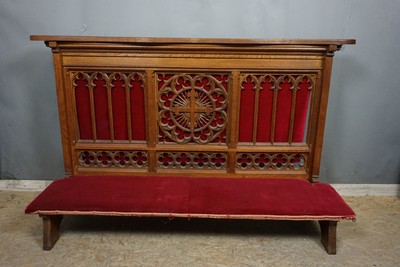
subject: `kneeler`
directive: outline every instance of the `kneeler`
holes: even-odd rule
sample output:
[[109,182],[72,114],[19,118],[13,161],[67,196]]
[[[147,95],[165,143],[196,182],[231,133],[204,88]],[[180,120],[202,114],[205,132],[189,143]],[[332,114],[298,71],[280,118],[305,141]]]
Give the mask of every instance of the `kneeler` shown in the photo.
[[59,226],[63,215],[141,216],[153,216],[168,217],[238,219],[271,220],[319,221],[321,228],[321,240],[329,254],[336,253],[336,221],[355,219],[355,214],[351,209],[330,185],[321,183],[311,183],[303,180],[281,179],[235,178],[205,178],[141,176],[137,177],[123,176],[72,176],[54,182],[34,200],[30,203],[25,212],[39,214],[43,217],[44,229],[44,249],[51,249],[58,238]]
[[43,248],[50,251],[59,237],[60,224],[64,215],[135,216],[147,216],[228,219],[318,221],[321,228],[321,240],[328,253],[336,254],[336,229],[338,220],[355,220],[355,214],[330,185],[318,182],[333,56],[344,44],[354,44],[355,40],[213,39],[101,37],[51,36],[31,36],[31,40],[41,40],[52,49],[57,91],[65,171],[66,177],[50,184],[26,209],[26,213],[40,215],[43,219]]

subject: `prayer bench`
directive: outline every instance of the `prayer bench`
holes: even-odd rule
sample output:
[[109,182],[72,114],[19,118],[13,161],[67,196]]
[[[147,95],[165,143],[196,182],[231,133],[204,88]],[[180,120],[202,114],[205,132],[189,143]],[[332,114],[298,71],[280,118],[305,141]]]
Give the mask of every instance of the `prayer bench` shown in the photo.
[[31,40],[40,40],[53,50],[53,55],[66,177],[51,183],[24,211],[29,214],[39,214],[43,219],[43,249],[50,251],[58,239],[61,220],[64,215],[147,216],[198,218],[269,220],[299,220],[318,221],[321,228],[321,240],[328,253],[336,254],[336,227],[339,220],[355,220],[355,213],[329,184],[319,183],[319,172],[333,54],[345,44],[354,44],[356,40],[203,39],[51,36],[31,36]]

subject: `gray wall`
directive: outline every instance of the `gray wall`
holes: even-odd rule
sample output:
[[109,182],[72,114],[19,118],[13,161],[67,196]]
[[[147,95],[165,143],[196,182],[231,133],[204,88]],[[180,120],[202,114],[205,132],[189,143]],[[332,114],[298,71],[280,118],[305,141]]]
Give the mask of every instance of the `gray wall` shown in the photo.
[[313,0],[304,1],[198,0],[106,1],[0,0],[0,169],[2,178],[31,179],[53,179],[63,176],[63,169],[51,52],[40,42],[29,42],[28,37],[33,34],[131,36],[194,37],[283,38],[357,38],[357,46],[347,46],[335,56],[321,172],[322,181],[333,183],[399,183],[400,163],[400,88],[398,78],[400,74],[399,62],[400,32],[400,1],[364,0],[337,0],[333,1]]

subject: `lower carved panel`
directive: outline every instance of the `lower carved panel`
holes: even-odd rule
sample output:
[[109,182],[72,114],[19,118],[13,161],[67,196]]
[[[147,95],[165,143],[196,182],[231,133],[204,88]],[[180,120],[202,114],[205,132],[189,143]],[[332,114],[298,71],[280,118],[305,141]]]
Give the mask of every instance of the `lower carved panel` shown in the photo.
[[147,152],[141,151],[81,151],[78,152],[79,162],[79,166],[84,167],[106,167],[129,168],[144,168],[148,166],[148,156]]
[[289,169],[300,170],[304,170],[306,165],[307,154],[295,153],[290,154],[284,153],[238,153],[236,157],[236,168],[243,170],[249,170],[253,169],[258,170],[285,170]]
[[166,169],[166,168],[195,169],[225,169],[227,165],[227,153],[220,153],[186,152],[158,152],[157,157],[158,167]]

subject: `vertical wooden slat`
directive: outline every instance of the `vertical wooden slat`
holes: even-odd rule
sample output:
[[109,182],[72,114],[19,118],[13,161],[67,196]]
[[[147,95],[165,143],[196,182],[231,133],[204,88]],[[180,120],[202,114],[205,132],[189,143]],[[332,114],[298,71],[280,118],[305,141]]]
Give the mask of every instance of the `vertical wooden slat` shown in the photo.
[[89,91],[90,101],[91,120],[92,132],[93,136],[93,140],[96,141],[97,139],[96,120],[95,112],[94,99],[94,92],[93,94],[94,87],[94,83],[93,81],[97,73],[94,73],[90,78],[88,82]]
[[253,76],[255,80],[255,89],[254,87],[255,93],[254,103],[253,120],[253,124],[252,141],[254,145],[256,143],[257,135],[258,120],[259,104],[259,96],[261,88],[260,83],[259,85],[259,80],[257,80],[257,77]]
[[277,78],[275,81],[275,82],[273,98],[272,114],[271,115],[272,119],[271,120],[271,130],[270,141],[272,145],[274,143],[275,131],[276,118],[277,108],[277,104],[279,88],[279,82]]
[[[147,69],[146,72],[144,83],[146,86],[145,95],[145,110],[148,115],[145,119],[146,119],[146,134],[147,144],[149,148],[155,148],[158,138],[158,115],[158,105],[157,107],[158,94],[157,79],[156,75],[152,69]],[[156,172],[157,168],[157,164],[156,151],[152,150],[153,151],[149,151],[149,172]]]
[[314,155],[313,151],[314,151],[316,135],[316,114],[318,114],[318,110],[319,106],[316,102],[320,95],[320,89],[322,85],[321,77],[322,75],[322,71],[319,71],[314,77],[313,83],[314,85],[310,95],[309,111],[308,117],[307,130],[305,142],[309,145],[310,149],[310,153],[306,162],[306,170],[309,175],[309,180],[312,180],[312,172]]
[[111,79],[107,76],[104,73],[104,77],[102,78],[106,79],[107,98],[108,115],[109,119],[109,124],[110,138],[113,142],[114,140],[114,125],[113,114],[112,99],[111,88],[112,90],[111,83]]
[[229,106],[230,114],[228,128],[229,139],[228,146],[230,148],[236,148],[238,141],[239,122],[240,106],[240,92],[241,94],[240,85],[240,71],[232,71],[232,77],[231,86],[228,91],[230,101]]
[[332,70],[333,57],[333,53],[325,57],[325,62],[321,90],[319,99],[317,98],[315,102],[320,104],[316,108],[318,112],[314,116],[313,120],[316,120],[316,133],[314,150],[312,163],[313,163],[311,176],[313,181],[318,182],[319,180],[319,175],[321,159],[323,139],[324,137],[324,130],[326,115],[328,100],[329,91],[331,74]]
[[294,88],[292,88],[292,101],[291,106],[290,121],[289,128],[288,141],[290,145],[292,143],[293,135],[294,123],[296,104],[296,99],[298,87],[298,85],[297,80],[294,85]]
[[81,135],[81,133],[78,116],[77,105],[77,95],[76,91],[77,89],[75,85],[75,81],[78,77],[79,73],[68,72],[67,74],[69,77],[69,85],[66,86],[66,88],[71,88],[71,99],[72,103],[71,107],[71,111],[73,115],[74,120],[71,126],[74,130],[73,139],[75,140],[79,140]]
[[56,43],[49,43],[49,45],[53,50],[53,61],[55,73],[57,95],[59,116],[62,145],[64,162],[64,170],[66,175],[70,175],[73,174],[72,150],[71,141],[71,132],[69,126],[71,125],[68,121],[69,118],[67,101],[68,97],[63,81],[62,59],[58,48]]
[[309,103],[308,118],[307,132],[305,141],[308,143],[312,143],[311,140],[313,135],[315,131],[314,132],[313,122],[314,124],[313,118],[315,102],[316,97],[316,93],[321,86],[321,80],[320,82],[321,72],[317,72],[319,73],[313,77],[313,90],[311,91]]
[[127,124],[128,134],[128,140],[131,141],[132,141],[132,129],[131,112],[131,105],[130,92],[131,88],[129,75],[127,78],[124,74],[125,89],[126,105]]
[[236,152],[234,151],[229,151],[228,154],[228,159],[227,172],[230,173],[235,173],[236,171]]
[[148,69],[146,72],[144,83],[146,87],[145,94],[145,108],[147,116],[146,117],[146,136],[149,147],[155,147],[157,140],[157,125],[158,115],[157,117],[158,112],[157,99],[158,95],[157,92],[158,92],[156,84],[156,78],[153,70]]
[[[76,78],[75,73],[67,71],[65,74],[66,75],[64,83],[65,92],[68,96],[65,102],[67,109],[69,112],[68,118],[69,134],[70,141],[72,144],[70,147],[70,153],[72,168],[71,173],[66,173],[66,175],[74,175],[77,173],[78,165],[78,158],[74,155],[76,155],[76,146],[75,148],[77,142],[80,138],[80,132],[78,120],[78,116],[76,98],[76,89],[74,85],[74,79]],[[85,80],[86,78],[88,85],[90,78],[87,73],[82,74]],[[89,93],[89,86],[87,89]],[[69,76],[69,79],[66,77]],[[70,90],[67,89],[70,88]],[[93,138],[93,132],[92,135]]]
[[[236,149],[238,141],[239,122],[240,106],[240,92],[241,94],[240,85],[240,71],[231,71],[231,79],[230,86],[228,90],[229,100],[229,106],[228,104],[229,112],[229,116],[228,125],[227,129],[229,137],[228,142],[228,148]],[[227,168],[229,173],[234,173],[236,169],[236,152],[231,151],[233,152],[229,152],[228,161],[228,166]]]

